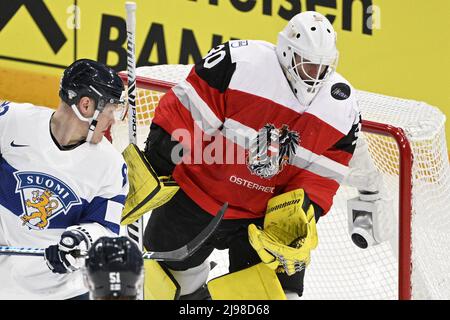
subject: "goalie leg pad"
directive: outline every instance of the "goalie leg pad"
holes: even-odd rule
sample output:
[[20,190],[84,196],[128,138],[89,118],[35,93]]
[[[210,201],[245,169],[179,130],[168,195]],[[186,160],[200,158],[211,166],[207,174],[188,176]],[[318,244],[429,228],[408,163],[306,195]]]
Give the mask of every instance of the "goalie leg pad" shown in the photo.
[[146,259],[144,261],[144,300],[177,300],[180,295],[180,286],[169,270],[161,265],[160,263],[154,260]]
[[179,189],[178,185],[168,177],[158,177],[143,153],[139,149],[136,145],[130,144],[122,153],[128,168],[129,191],[122,214],[121,224],[125,225],[133,223],[146,213],[168,202],[175,194]]
[[144,284],[144,296],[145,300],[168,300],[189,299],[190,294],[196,300],[202,296],[209,297],[205,284],[210,270],[209,263],[205,262],[199,266],[182,271],[177,271],[169,269],[155,260],[145,259],[144,262],[145,273]]
[[213,300],[286,300],[286,296],[274,270],[269,268],[264,263],[260,263],[251,267],[216,278],[208,282],[208,289]]
[[201,265],[181,271],[177,271],[175,270],[169,269],[174,278],[180,286],[181,290],[180,295],[185,296],[194,293],[206,283],[210,270],[210,264],[205,260]]
[[211,297],[208,290],[206,283],[205,283],[198,289],[192,293],[191,294],[183,295],[180,296],[179,300],[211,300]]

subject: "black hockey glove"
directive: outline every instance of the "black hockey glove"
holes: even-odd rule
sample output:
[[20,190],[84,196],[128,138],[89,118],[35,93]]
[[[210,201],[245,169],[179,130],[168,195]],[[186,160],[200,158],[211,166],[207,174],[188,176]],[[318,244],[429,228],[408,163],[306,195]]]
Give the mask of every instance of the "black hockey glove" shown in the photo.
[[86,255],[91,243],[84,233],[73,229],[65,231],[61,236],[61,239],[57,245],[52,245],[45,249],[45,260],[50,270],[55,273],[69,273],[78,270],[81,266],[83,261],[82,257]]

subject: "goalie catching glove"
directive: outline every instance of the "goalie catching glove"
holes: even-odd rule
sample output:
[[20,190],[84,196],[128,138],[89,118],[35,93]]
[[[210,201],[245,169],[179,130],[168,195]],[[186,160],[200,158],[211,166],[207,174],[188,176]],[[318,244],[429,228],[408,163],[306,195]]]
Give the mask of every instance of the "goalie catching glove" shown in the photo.
[[176,182],[165,176],[158,176],[149,163],[143,154],[135,144],[129,144],[127,148],[123,151],[123,155],[128,167],[128,177],[130,186],[129,191],[122,214],[121,224],[126,225],[134,222],[147,212],[156,208],[168,202],[175,194],[179,188]]
[[314,213],[314,208],[302,189],[298,189],[276,196],[269,200],[264,221],[264,227],[262,230],[252,224],[248,226],[249,241],[260,257],[263,262],[273,269],[282,268],[289,276],[304,269],[310,263],[310,252],[317,247],[318,242],[318,238]]

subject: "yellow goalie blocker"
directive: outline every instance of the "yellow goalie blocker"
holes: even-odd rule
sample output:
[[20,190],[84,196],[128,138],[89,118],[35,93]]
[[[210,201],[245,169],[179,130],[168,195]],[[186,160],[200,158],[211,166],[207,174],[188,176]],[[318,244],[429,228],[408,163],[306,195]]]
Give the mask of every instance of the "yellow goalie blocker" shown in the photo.
[[176,182],[167,176],[158,176],[149,163],[143,154],[135,144],[129,144],[122,154],[128,167],[128,178],[130,187],[122,214],[121,224],[125,225],[133,223],[146,213],[168,202],[175,194],[179,188]]

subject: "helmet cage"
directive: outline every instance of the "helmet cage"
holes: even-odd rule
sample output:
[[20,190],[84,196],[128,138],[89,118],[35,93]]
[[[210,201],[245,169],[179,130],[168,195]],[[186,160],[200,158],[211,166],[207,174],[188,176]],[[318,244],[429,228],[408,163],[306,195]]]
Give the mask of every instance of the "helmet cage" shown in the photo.
[[[305,87],[309,92],[313,92],[324,84],[330,77],[336,69],[338,57],[337,54],[335,59],[331,59],[328,57],[315,56],[310,59],[305,58],[306,54],[292,46],[288,46],[288,54],[290,54],[290,65],[286,69],[292,78],[292,80]],[[313,65],[317,66],[318,71],[316,75],[310,75],[304,67],[308,65]],[[302,78],[299,72],[299,68],[301,69],[302,73],[306,79]]]
[[[314,11],[305,11],[293,17],[279,34],[276,49],[278,59],[291,88],[301,104],[309,105],[317,94],[320,88],[329,80],[336,69],[338,58],[338,51],[336,47],[336,34],[332,26],[324,16]],[[320,72],[313,72],[318,69]],[[307,71],[312,71],[309,75]],[[314,68],[310,67],[315,64]]]

